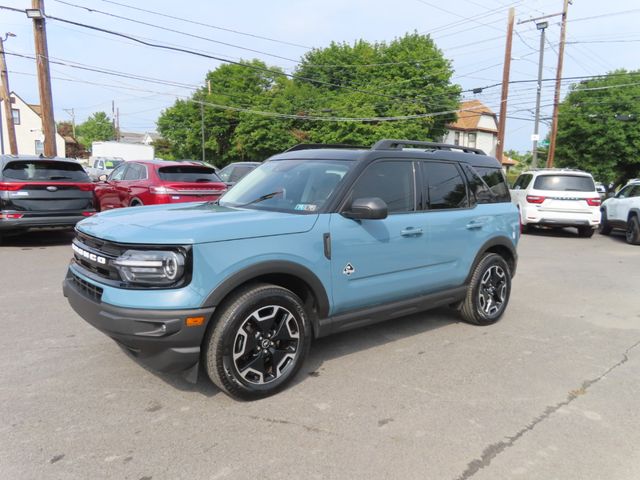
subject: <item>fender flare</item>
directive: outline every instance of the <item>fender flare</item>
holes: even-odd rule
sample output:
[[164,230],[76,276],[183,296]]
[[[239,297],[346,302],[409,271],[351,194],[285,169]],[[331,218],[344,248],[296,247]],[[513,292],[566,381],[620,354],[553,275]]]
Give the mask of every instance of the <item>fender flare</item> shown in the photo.
[[206,298],[202,305],[204,307],[214,307],[219,305],[227,295],[241,285],[247,282],[264,275],[273,274],[284,274],[293,276],[299,278],[305,282],[309,287],[316,300],[318,309],[318,315],[321,319],[327,316],[330,308],[328,295],[324,286],[318,277],[309,269],[299,264],[293,262],[276,260],[274,261],[267,261],[251,265],[233,274],[222,281]]
[[504,247],[509,251],[513,259],[513,264],[510,264],[511,270],[511,277],[515,277],[518,257],[516,249],[509,237],[499,236],[490,239],[483,244],[478,251],[475,257],[465,281],[465,285],[468,285],[475,269],[481,260],[485,252],[493,247]]

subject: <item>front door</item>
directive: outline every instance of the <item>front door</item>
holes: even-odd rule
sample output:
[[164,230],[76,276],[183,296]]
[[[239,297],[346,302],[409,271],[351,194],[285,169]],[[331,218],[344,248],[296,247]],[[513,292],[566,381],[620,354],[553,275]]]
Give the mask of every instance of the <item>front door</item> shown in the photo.
[[425,214],[417,210],[415,165],[413,161],[383,160],[369,165],[353,186],[347,205],[356,198],[379,197],[387,203],[389,215],[383,220],[353,220],[336,213],[332,214],[330,219],[333,314],[376,305],[412,297],[424,290],[424,275],[429,263],[428,255]]

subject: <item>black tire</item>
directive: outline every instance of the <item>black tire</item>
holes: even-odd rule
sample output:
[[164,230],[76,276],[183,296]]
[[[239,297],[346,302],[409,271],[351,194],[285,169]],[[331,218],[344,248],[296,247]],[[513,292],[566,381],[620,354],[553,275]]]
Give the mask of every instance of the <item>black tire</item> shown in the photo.
[[626,238],[627,243],[635,245],[640,245],[640,222],[637,216],[633,215],[635,216],[630,217],[627,223]]
[[213,318],[204,341],[203,362],[208,375],[214,384],[232,397],[247,400],[259,399],[276,393],[284,388],[294,377],[303,363],[309,350],[311,339],[311,327],[300,298],[285,288],[268,284],[254,284],[239,290],[224,302],[218,314]]
[[531,228],[529,225],[525,224],[521,224],[521,233],[523,234],[527,234],[531,232]]
[[598,228],[599,233],[603,235],[610,235],[612,228],[608,222],[607,213],[606,215],[606,210],[603,209],[601,215],[601,222]]
[[[487,253],[480,261],[474,269],[467,291],[465,299],[461,305],[460,312],[464,321],[477,325],[489,325],[498,321],[506,309],[511,291],[511,274],[509,266],[503,257],[494,253]],[[493,307],[490,302],[494,302]]]
[[136,207],[143,206],[143,203],[141,201],[137,200],[133,200],[130,205],[130,207]]
[[585,227],[578,227],[578,233],[579,237],[584,238],[591,238],[593,235],[595,231],[593,228],[587,226]]

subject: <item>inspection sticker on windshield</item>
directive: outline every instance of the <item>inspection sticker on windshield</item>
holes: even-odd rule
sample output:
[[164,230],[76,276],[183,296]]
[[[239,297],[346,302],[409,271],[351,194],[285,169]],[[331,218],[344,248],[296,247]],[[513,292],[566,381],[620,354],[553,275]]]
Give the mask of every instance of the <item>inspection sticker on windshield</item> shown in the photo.
[[298,204],[295,206],[295,210],[312,212],[317,210],[317,205],[313,204]]

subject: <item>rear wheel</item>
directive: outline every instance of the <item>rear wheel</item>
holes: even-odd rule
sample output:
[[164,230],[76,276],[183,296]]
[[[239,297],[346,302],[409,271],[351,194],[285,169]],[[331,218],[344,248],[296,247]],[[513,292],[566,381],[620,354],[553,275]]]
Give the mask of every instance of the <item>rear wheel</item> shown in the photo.
[[588,226],[584,226],[586,227],[578,227],[578,235],[583,238],[590,238],[592,237],[594,233],[594,229]]
[[256,284],[240,290],[226,301],[204,340],[204,361],[206,370],[213,383],[231,396],[247,400],[257,399],[274,394],[286,386],[293,378],[303,363],[310,346],[311,328],[300,298],[285,288],[267,284]]
[[601,222],[598,228],[600,234],[604,235],[608,235],[612,232],[612,228],[608,222],[608,220],[606,210],[602,210],[601,218]]
[[633,215],[627,223],[626,238],[627,243],[635,245],[640,245],[640,222],[637,216]]
[[470,281],[465,299],[462,303],[460,310],[462,317],[466,322],[478,325],[489,325],[499,320],[506,308],[510,296],[511,284],[511,273],[508,265],[502,256],[494,253],[488,253],[481,260],[475,268]]

